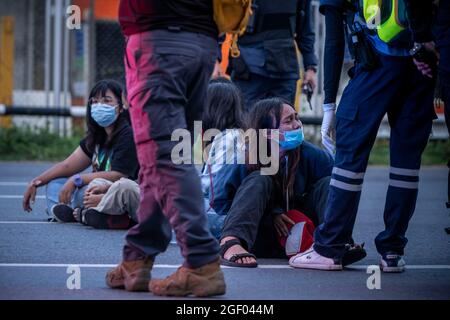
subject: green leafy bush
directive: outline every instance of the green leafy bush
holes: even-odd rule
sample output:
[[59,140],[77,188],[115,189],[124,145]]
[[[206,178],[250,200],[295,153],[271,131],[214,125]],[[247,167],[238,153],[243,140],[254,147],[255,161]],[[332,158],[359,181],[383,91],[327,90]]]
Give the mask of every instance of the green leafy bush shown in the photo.
[[74,151],[79,144],[82,135],[79,131],[70,137],[61,137],[44,129],[14,128],[0,128],[0,160],[15,160],[58,161],[63,160]]

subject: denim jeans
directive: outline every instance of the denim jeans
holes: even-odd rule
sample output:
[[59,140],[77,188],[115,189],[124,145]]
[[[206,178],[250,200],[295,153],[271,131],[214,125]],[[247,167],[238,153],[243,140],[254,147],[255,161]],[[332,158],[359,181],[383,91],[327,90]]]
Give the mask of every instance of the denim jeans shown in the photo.
[[[59,194],[63,186],[67,182],[68,178],[59,178],[51,181],[46,185],[46,206],[47,204],[46,212],[50,218],[54,218],[51,210],[54,205],[59,204]],[[76,188],[72,195],[70,205],[72,208],[83,207],[83,200],[84,194],[88,186],[86,185],[81,188]]]

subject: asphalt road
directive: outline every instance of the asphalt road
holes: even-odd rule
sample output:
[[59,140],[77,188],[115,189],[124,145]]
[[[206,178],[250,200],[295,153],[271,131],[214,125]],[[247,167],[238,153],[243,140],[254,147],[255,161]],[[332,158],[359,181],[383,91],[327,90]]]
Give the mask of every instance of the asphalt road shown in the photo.
[[[250,299],[262,300],[275,299],[289,300],[306,299],[450,299],[450,236],[444,232],[444,228],[450,226],[450,217],[445,205],[447,182],[447,172],[445,167],[422,168],[419,197],[415,214],[411,222],[407,235],[409,239],[405,257],[409,268],[402,274],[380,274],[380,289],[369,289],[366,282],[372,283],[373,275],[367,272],[367,266],[377,265],[379,259],[374,246],[373,239],[383,227],[382,217],[388,178],[388,169],[383,167],[372,167],[367,171],[354,237],[357,242],[366,242],[368,257],[356,265],[341,272],[309,271],[289,268],[286,260],[259,259],[260,268],[254,269],[224,268],[227,285],[227,294],[217,299],[245,300]],[[43,189],[39,191],[32,215],[21,210],[21,199],[27,181],[52,164],[46,163],[5,163],[0,163],[0,299],[159,299],[149,293],[131,293],[107,288],[104,281],[105,272],[120,261],[125,231],[98,230],[74,224],[47,223],[44,211]],[[158,256],[152,277],[166,276],[175,271],[182,261],[177,244],[171,244],[166,252]],[[80,289],[69,289],[67,284],[74,272],[68,266],[78,266],[80,273]]]

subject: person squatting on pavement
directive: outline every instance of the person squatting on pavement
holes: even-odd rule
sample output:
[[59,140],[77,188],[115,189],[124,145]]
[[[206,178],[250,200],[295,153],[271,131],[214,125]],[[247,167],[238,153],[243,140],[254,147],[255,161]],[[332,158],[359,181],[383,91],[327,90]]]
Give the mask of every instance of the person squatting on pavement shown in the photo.
[[[65,160],[55,165],[31,181],[23,197],[23,210],[30,212],[38,187],[46,186],[47,213],[51,220],[55,219],[61,222],[80,222],[98,228],[106,228],[119,229],[128,228],[134,218],[139,196],[139,191],[135,182],[139,168],[128,112],[124,107],[122,99],[122,85],[112,80],[102,80],[93,87],[89,96],[86,119],[88,131],[86,137],[80,142],[80,146]],[[86,169],[92,165],[92,173],[81,173]],[[83,220],[80,216],[83,211]]]
[[[172,141],[171,136],[176,129],[188,129],[192,133],[194,120],[201,120],[207,85],[212,73],[217,56],[217,42],[218,30],[213,17],[212,0],[177,1],[173,0],[121,0],[119,18],[126,41],[125,61],[127,88],[132,122],[140,167],[140,183],[141,197],[138,212],[138,224],[129,230],[123,250],[123,261],[106,275],[106,284],[112,288],[123,288],[129,291],[150,291],[156,295],[185,296],[191,294],[198,296],[223,295],[227,289],[220,266],[218,243],[209,230],[203,202],[200,180],[193,164],[175,164],[171,158],[171,151],[178,141]],[[150,273],[156,256],[167,249],[171,238],[171,228],[173,228],[184,259],[183,265],[173,274],[165,279],[151,279]]]
[[[384,0],[380,2],[382,12],[386,13],[386,8],[390,8],[387,14],[381,16],[381,24],[376,28],[369,29],[365,19],[370,15],[368,1],[322,0],[320,10],[326,18],[325,78],[325,110],[323,137],[324,145],[331,149],[334,132],[334,123],[336,119],[336,152],[324,222],[315,230],[315,242],[311,249],[290,259],[292,267],[328,270],[341,270],[345,244],[351,239],[361,194],[363,182],[369,156],[382,120],[387,112],[391,129],[390,140],[390,177],[384,212],[385,230],[379,233],[375,240],[377,251],[381,255],[380,266],[384,272],[404,272],[405,263],[402,257],[407,241],[405,234],[410,220],[414,212],[418,191],[421,156],[431,132],[432,120],[436,117],[433,105],[434,79],[422,74],[414,64],[410,49],[421,47],[428,56],[437,59],[430,30],[432,9],[431,1]],[[357,58],[351,81],[344,90],[336,115],[334,106],[344,50],[344,25],[350,35],[349,39],[354,42],[351,48]],[[427,30],[419,45],[408,28],[408,13],[410,19],[422,19]],[[392,23],[384,23],[387,17]],[[411,11],[420,12],[418,16]]]

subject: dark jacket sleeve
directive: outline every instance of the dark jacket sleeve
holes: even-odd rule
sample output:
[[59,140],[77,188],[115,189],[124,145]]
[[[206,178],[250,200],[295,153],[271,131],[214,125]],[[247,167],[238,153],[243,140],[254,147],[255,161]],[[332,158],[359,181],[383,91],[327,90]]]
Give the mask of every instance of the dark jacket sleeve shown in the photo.
[[226,215],[231,207],[233,200],[237,190],[246,176],[247,176],[247,169],[245,165],[224,165],[216,174],[213,180],[212,187],[210,191],[209,198],[210,204],[216,213],[220,215]]
[[324,104],[335,103],[339,85],[345,50],[344,13],[343,15],[344,9],[336,6],[325,5],[321,7],[321,11],[325,16],[325,22],[326,34],[324,54],[324,89],[325,95],[324,100]]
[[320,180],[325,177],[331,176],[333,167],[334,165],[334,161],[330,154],[311,143],[305,142],[302,149],[301,157],[305,160],[304,165],[306,166],[302,169],[307,171],[304,175],[307,179],[307,184],[304,191],[307,191]]
[[[298,0],[298,8],[296,28],[296,42],[299,49],[302,55],[305,70],[309,67],[313,66],[317,66],[318,59],[317,58],[314,51],[315,35],[312,23],[312,13],[311,0]],[[303,5],[302,2],[306,2]]]
[[432,0],[405,0],[406,9],[407,11],[410,28],[413,34],[413,38],[415,42],[428,42],[433,40],[432,30],[433,18],[433,5]]
[[334,160],[333,159],[329,153],[321,149],[316,147],[315,152],[315,159],[313,163],[314,169],[314,173],[312,181],[314,185],[315,184],[320,180],[325,177],[327,177],[331,176],[334,164]]

